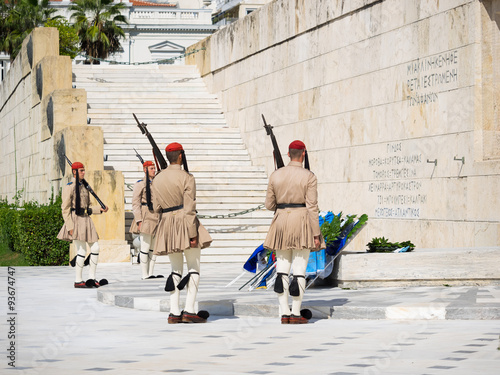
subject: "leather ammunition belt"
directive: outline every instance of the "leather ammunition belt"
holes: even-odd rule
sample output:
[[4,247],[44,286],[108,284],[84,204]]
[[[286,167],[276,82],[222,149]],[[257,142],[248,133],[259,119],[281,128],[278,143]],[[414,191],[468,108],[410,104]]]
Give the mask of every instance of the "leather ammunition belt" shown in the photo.
[[277,204],[277,208],[280,209],[289,208],[293,208],[306,207],[306,203],[298,204],[288,203],[290,204]]
[[160,211],[163,213],[165,213],[173,211],[179,210],[183,208],[183,205],[178,205],[180,206],[169,207],[171,208],[165,208]]

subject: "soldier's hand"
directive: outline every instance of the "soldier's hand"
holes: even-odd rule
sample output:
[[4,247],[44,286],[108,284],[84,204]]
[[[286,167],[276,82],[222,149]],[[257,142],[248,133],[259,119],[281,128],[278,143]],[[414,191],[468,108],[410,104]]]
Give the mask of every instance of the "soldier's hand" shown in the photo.
[[198,242],[198,236],[195,237],[190,239],[190,247],[194,248],[195,247],[197,246]]
[[108,206],[106,206],[104,210],[101,206],[101,212],[107,212],[108,210]]
[[320,243],[320,238],[319,236],[315,236],[314,239],[314,241],[316,249],[320,249],[321,244]]
[[140,231],[141,230],[142,222],[139,222],[138,225],[138,230]]
[[68,231],[70,236],[72,237],[73,235],[73,230],[70,230]]

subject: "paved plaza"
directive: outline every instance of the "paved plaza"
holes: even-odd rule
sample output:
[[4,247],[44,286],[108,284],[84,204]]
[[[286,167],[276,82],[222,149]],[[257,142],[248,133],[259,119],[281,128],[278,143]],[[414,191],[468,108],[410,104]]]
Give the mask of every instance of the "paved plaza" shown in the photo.
[[[40,374],[179,374],[397,374],[497,374],[500,367],[499,332],[500,287],[375,288],[355,290],[344,290],[337,288],[310,288],[306,293],[304,305],[312,308],[315,318],[307,325],[280,325],[275,294],[267,290],[238,291],[238,287],[251,277],[246,275],[231,287],[223,287],[242,271],[237,264],[202,264],[202,276],[199,294],[200,308],[207,308],[212,314],[207,324],[167,325],[168,295],[163,290],[164,280],[139,280],[140,266],[122,263],[98,265],[98,278],[108,278],[110,285],[96,289],[73,289],[74,270],[69,267],[15,267],[14,272],[15,310],[8,310],[8,267],[0,268],[2,312],[4,316],[0,338],[3,349],[1,373]],[[9,360],[9,337],[13,332],[15,353]],[[159,264],[156,269],[157,273],[169,274],[169,265]],[[16,371],[8,365],[15,359]],[[13,316],[16,324],[12,326],[9,321]]]

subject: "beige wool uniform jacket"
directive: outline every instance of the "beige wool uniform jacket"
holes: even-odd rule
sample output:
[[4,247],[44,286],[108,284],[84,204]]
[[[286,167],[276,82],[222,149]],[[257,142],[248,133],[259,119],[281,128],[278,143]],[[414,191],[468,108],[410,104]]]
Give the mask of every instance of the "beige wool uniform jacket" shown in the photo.
[[[80,193],[80,205],[85,211],[82,216],[77,216],[75,211],[70,210],[75,208],[75,199],[76,201],[75,188],[76,181],[74,177],[71,182],[64,187],[62,193],[62,215],[64,220],[64,224],[57,237],[58,239],[67,241],[78,240],[93,243],[98,241],[98,235],[93,222],[88,214],[90,208],[92,215],[101,214],[101,207],[98,205],[94,206],[90,206],[90,192],[80,183],[79,189]],[[73,236],[68,235],[70,230],[73,230]]]
[[[291,161],[288,165],[273,172],[270,176],[266,196],[265,205],[268,210],[276,211],[263,246],[271,250],[285,250],[304,249],[317,250],[314,243],[314,236],[320,236],[321,249],[325,247],[321,234],[319,224],[319,211],[317,201],[317,178],[312,172],[304,168],[300,162]],[[305,207],[298,207],[277,209],[277,204],[305,204]]]
[[[153,204],[154,211],[160,214],[160,219],[156,233],[156,242],[155,255],[163,255],[190,249],[190,239],[198,236],[199,245],[202,249],[210,246],[212,239],[208,232],[201,224],[196,216],[196,191],[195,180],[193,176],[182,169],[180,165],[176,164],[172,164],[160,172],[154,179],[152,184]],[[173,207],[183,205],[183,208],[174,211],[162,213],[161,210]]]
[[[150,212],[147,206],[146,189],[146,180],[140,180],[135,183],[133,191],[132,207],[134,217],[129,232],[136,234],[143,233],[153,235],[155,235],[159,219],[159,214],[152,212]],[[138,222],[142,222],[140,231],[139,233]]]

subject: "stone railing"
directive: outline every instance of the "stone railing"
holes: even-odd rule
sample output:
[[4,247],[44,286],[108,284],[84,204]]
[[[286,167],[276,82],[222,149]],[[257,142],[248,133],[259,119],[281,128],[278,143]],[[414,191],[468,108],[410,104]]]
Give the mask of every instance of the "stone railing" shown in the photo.
[[175,10],[161,11],[162,10],[156,11],[135,10],[130,13],[130,22],[134,22],[138,21],[143,22],[146,20],[151,21],[156,21],[160,22],[165,19],[172,20],[177,20],[185,22],[187,20],[199,20],[201,17],[199,11],[179,11]]

